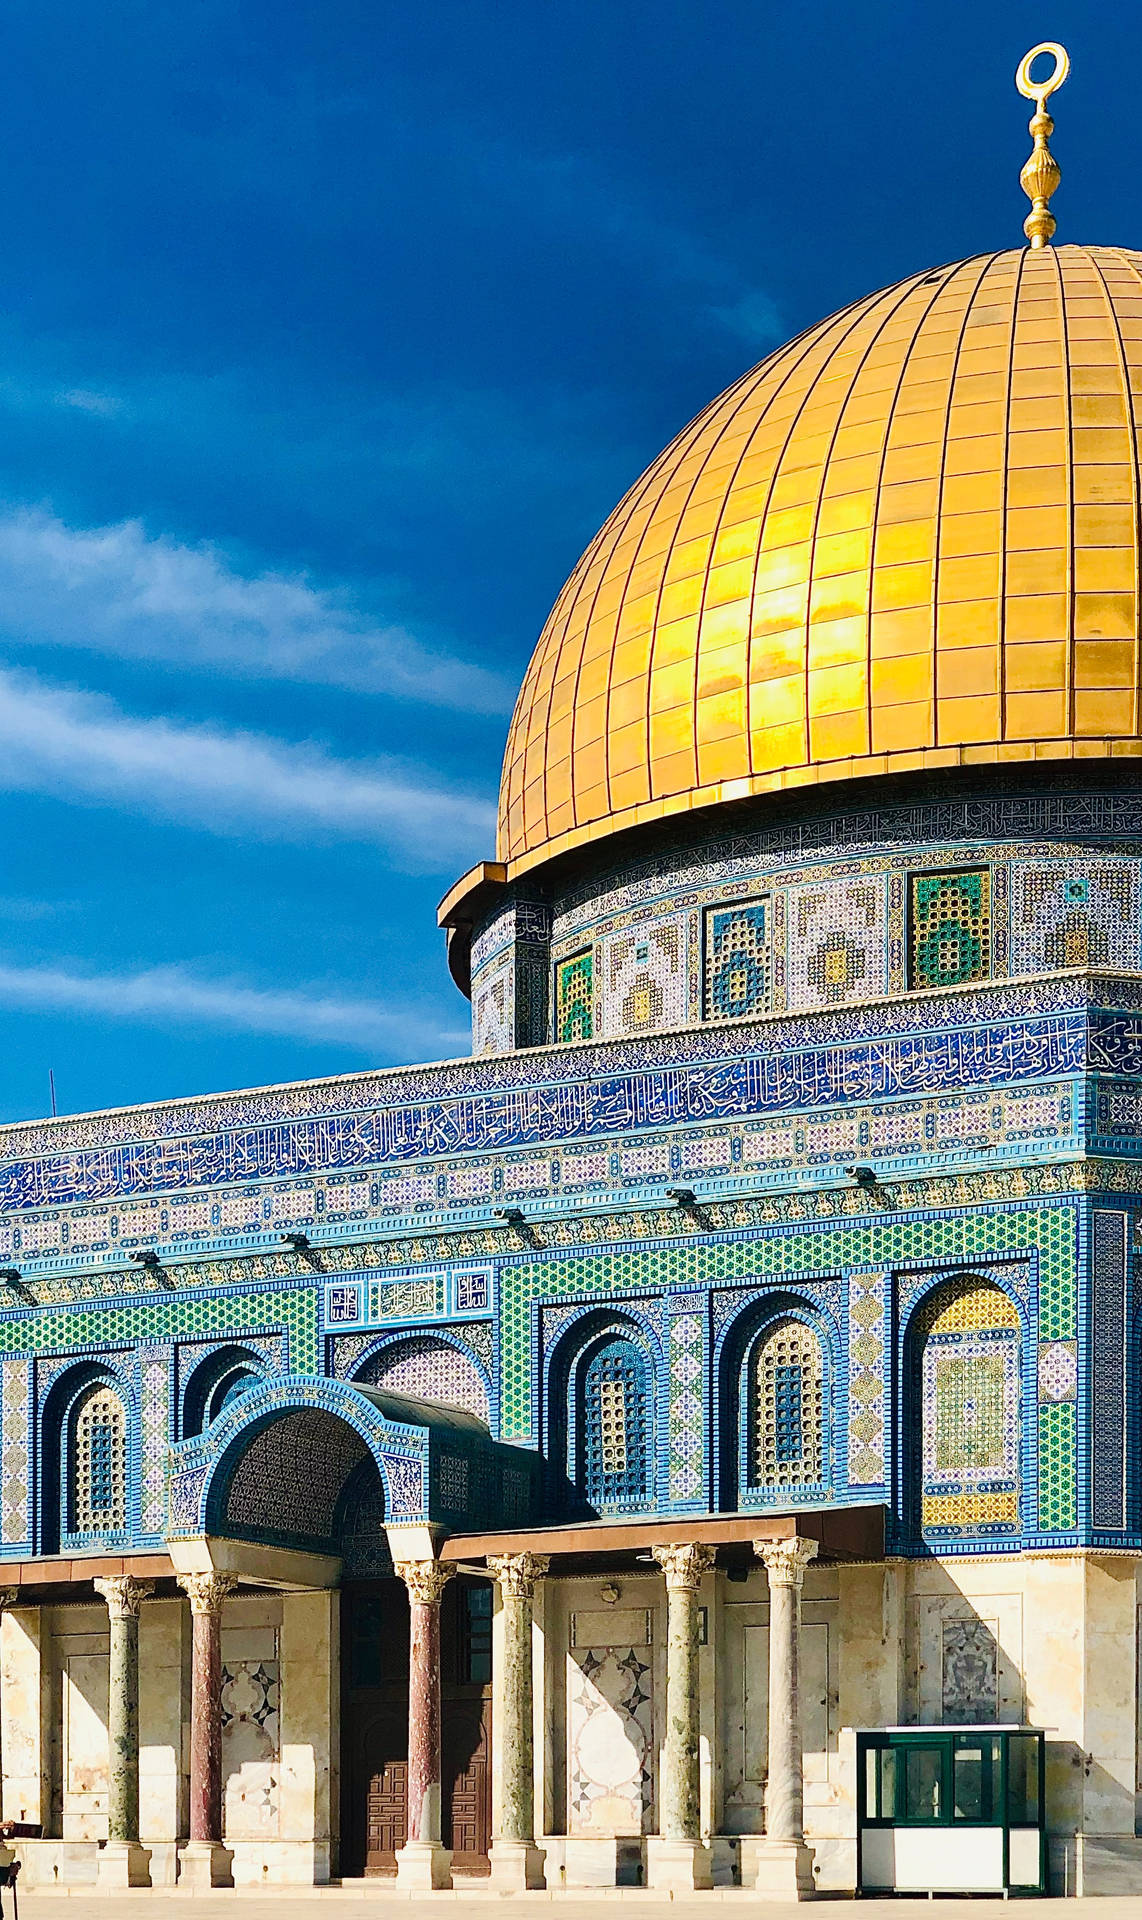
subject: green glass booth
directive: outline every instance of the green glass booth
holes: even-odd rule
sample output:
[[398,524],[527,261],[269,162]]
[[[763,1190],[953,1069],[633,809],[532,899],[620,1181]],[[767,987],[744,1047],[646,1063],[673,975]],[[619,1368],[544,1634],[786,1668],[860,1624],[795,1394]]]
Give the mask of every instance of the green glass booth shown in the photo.
[[986,1892],[1028,1895],[1045,1893],[1044,1736],[1041,1730],[1010,1726],[912,1727],[857,1731],[858,1819],[858,1889],[861,1894]]

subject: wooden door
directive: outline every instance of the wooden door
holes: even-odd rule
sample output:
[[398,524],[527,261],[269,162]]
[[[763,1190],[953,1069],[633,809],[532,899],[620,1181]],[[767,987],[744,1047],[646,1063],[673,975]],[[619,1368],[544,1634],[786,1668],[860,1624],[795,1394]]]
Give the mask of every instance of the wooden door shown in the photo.
[[487,1700],[458,1697],[456,1690],[450,1689],[442,1708],[444,1844],[453,1848],[453,1871],[470,1874],[486,1874],[489,1870],[488,1852],[490,1841],[490,1771],[489,1756],[490,1712]]
[[[395,1875],[397,1850],[406,1839],[408,1710],[408,1609],[405,1588],[397,1581],[348,1583],[342,1591],[342,1875]],[[491,1831],[490,1700],[491,1605],[488,1586],[460,1578],[445,1591],[442,1624],[442,1841],[453,1850],[453,1868],[457,1874],[488,1874]]]
[[407,1835],[407,1761],[391,1761],[369,1776],[366,1791],[366,1851],[364,1869],[366,1875],[393,1875],[396,1871],[396,1853],[405,1843]]
[[347,1584],[342,1591],[342,1818],[341,1871],[344,1878],[396,1874],[396,1852],[406,1839],[408,1699],[408,1603],[403,1583],[393,1580]]

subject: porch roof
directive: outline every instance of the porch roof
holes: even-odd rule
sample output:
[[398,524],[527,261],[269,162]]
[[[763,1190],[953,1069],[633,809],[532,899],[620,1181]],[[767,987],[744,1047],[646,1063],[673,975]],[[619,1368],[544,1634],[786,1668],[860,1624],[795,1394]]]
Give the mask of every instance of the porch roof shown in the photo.
[[820,1561],[878,1561],[884,1558],[885,1508],[877,1503],[834,1508],[664,1517],[623,1517],[485,1533],[452,1533],[439,1550],[441,1560],[473,1565],[491,1556],[528,1552],[550,1555],[556,1571],[574,1571],[577,1565],[592,1566],[601,1560],[616,1565],[647,1558],[653,1546],[693,1542],[714,1546],[720,1564],[748,1563],[753,1542],[777,1542],[799,1537],[817,1541]]

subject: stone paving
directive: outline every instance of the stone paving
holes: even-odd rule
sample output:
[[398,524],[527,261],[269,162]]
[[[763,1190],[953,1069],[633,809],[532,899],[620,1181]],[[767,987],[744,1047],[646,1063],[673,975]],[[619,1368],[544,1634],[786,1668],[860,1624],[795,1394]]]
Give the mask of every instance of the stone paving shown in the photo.
[[[158,1920],[258,1920],[318,1920],[321,1913],[358,1909],[361,1903],[402,1915],[412,1910],[424,1920],[436,1913],[443,1920],[487,1920],[489,1906],[503,1903],[523,1917],[543,1907],[564,1920],[597,1920],[599,1901],[620,1901],[641,1920],[694,1920],[715,1908],[727,1913],[758,1911],[768,1920],[789,1920],[806,1909],[791,1903],[762,1900],[752,1890],[722,1889],[699,1895],[666,1896],[641,1889],[607,1889],[596,1892],[533,1893],[503,1896],[486,1891],[403,1895],[374,1881],[360,1881],[321,1889],[282,1889],[270,1895],[261,1889],[218,1890],[206,1896],[165,1889],[97,1894],[83,1889],[26,1892],[19,1900],[19,1920],[112,1920],[128,1905]],[[862,1901],[859,1920],[906,1920],[910,1912],[927,1920],[935,1908],[945,1909],[945,1920],[1011,1920],[1011,1906],[998,1899],[974,1898],[970,1901],[947,1899],[918,1902],[899,1899]],[[1051,1912],[1074,1920],[1104,1920],[1142,1920],[1142,1888],[1137,1896],[1051,1902]],[[12,1915],[11,1893],[3,1892],[4,1920]]]

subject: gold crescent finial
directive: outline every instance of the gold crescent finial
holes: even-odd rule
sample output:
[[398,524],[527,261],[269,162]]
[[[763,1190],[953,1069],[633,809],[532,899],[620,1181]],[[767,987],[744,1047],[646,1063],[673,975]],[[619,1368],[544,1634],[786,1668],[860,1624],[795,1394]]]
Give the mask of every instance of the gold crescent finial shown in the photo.
[[[1019,64],[1015,78],[1019,92],[1036,103],[1036,111],[1028,125],[1035,146],[1021,172],[1020,181],[1033,206],[1023,225],[1031,248],[1041,248],[1049,244],[1056,229],[1056,221],[1048,209],[1048,201],[1058,186],[1061,176],[1059,166],[1049,148],[1049,139],[1054,130],[1054,122],[1045,109],[1045,100],[1065,82],[1070,70],[1069,55],[1060,43],[1044,42],[1031,49]],[[1031,65],[1042,55],[1051,55],[1055,63],[1049,75],[1040,82],[1031,78]]]

